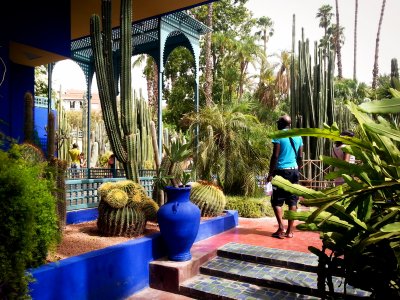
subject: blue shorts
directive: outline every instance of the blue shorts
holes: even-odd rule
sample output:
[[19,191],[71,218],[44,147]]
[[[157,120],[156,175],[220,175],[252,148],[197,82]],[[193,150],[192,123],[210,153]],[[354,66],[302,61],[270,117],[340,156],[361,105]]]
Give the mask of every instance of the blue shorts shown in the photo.
[[[293,206],[297,206],[298,198],[298,196],[284,190],[275,186],[273,186],[273,191],[271,199],[271,205],[274,206],[283,206],[284,203],[288,205],[289,207]],[[299,180],[299,170],[297,169],[283,169],[281,170],[276,170],[274,174],[274,175],[278,175],[288,180],[292,183],[298,184]]]

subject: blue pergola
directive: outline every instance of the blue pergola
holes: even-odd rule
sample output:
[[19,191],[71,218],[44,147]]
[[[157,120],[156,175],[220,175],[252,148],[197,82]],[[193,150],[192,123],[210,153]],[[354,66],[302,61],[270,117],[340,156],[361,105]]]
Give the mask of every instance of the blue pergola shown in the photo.
[[[163,76],[165,64],[170,53],[176,48],[180,46],[186,47],[192,54],[195,60],[195,91],[194,100],[196,113],[199,109],[199,67],[200,45],[200,36],[212,31],[209,28],[183,11],[181,11],[131,24],[132,25],[133,42],[132,49],[132,55],[147,54],[153,57],[157,65],[158,69],[158,138],[159,152],[160,158],[162,151],[162,132],[163,128],[162,123]],[[90,36],[71,41],[71,59],[78,63],[84,73],[87,87],[87,99],[91,99],[91,86],[95,70]],[[120,32],[118,28],[112,30],[113,42],[113,54],[115,60],[120,56]],[[90,130],[88,130],[88,147],[87,160],[90,161]],[[90,128],[90,101],[88,101],[88,121],[87,128]],[[120,64],[114,64],[114,67],[118,68]],[[120,73],[116,70],[115,78]],[[51,73],[51,67],[49,71],[49,76]]]

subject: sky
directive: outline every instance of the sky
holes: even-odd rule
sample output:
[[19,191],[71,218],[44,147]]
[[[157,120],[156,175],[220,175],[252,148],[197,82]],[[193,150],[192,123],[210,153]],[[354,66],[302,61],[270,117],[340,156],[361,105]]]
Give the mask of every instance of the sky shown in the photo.
[[[274,23],[274,35],[269,39],[267,50],[270,55],[285,50],[290,51],[292,42],[292,25],[293,13],[296,18],[296,42],[301,38],[301,29],[304,28],[305,38],[309,39],[313,51],[314,41],[319,41],[323,34],[323,29],[319,27],[319,21],[316,17],[319,8],[325,4],[331,5],[335,13],[335,0],[250,0],[247,4],[248,9],[253,12],[254,17],[266,16],[271,18]],[[359,0],[357,52],[357,80],[371,85],[375,50],[375,45],[382,0]],[[387,0],[380,38],[379,57],[379,74],[390,74],[390,66],[392,58],[400,59],[400,41],[398,33],[400,29],[400,0]],[[355,0],[339,0],[340,25],[344,27],[345,43],[342,49],[342,55],[343,77],[348,78],[353,78],[353,52],[354,16]],[[85,81],[83,73],[76,64],[68,60],[57,63],[53,73],[53,85],[56,90],[77,89],[85,89]],[[135,69],[133,75],[136,80],[134,89],[142,88],[145,95],[146,91],[146,81],[140,69]],[[93,90],[97,90],[95,80]]]
[[[271,18],[274,23],[274,34],[269,41],[267,47],[268,54],[277,53],[283,50],[291,51],[292,39],[292,24],[293,14],[295,14],[296,24],[296,41],[301,40],[301,29],[304,28],[305,38],[309,38],[311,49],[314,50],[314,41],[319,41],[323,34],[323,29],[319,27],[319,21],[316,17],[319,8],[325,4],[331,5],[335,14],[335,0],[249,0],[247,7],[258,18],[264,16]],[[359,0],[358,4],[357,73],[357,79],[370,85],[372,81],[372,73],[374,61],[376,39],[381,8],[382,0]],[[392,58],[400,59],[400,42],[398,33],[400,29],[400,0],[387,0],[384,15],[380,36],[379,57],[379,74],[390,74],[391,62]],[[345,42],[342,48],[342,55],[343,77],[348,78],[353,78],[354,30],[355,0],[339,0],[339,8],[340,26],[344,27]],[[331,21],[336,22],[336,17]]]

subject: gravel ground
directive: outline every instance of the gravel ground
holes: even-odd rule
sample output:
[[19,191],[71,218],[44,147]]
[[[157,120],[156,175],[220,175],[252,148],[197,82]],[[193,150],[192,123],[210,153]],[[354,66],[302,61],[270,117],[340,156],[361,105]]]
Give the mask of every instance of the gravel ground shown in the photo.
[[[141,237],[159,232],[158,224],[153,222],[147,222],[145,230],[143,234],[135,238],[121,237],[110,237],[100,236],[97,229],[96,221],[92,221],[78,224],[67,225],[63,232],[62,241],[54,253],[50,253],[47,258],[47,262],[54,262],[68,257],[80,255],[92,251],[110,246]],[[201,220],[205,220],[210,219],[210,217],[202,217]]]
[[[100,236],[97,229],[96,221],[92,221],[78,224],[67,225],[63,232],[62,241],[54,253],[49,254],[47,261],[49,262],[57,261],[69,257],[78,255],[124,242],[135,238],[121,237],[108,237]],[[158,224],[151,222],[147,222],[145,232],[137,238],[159,232]]]

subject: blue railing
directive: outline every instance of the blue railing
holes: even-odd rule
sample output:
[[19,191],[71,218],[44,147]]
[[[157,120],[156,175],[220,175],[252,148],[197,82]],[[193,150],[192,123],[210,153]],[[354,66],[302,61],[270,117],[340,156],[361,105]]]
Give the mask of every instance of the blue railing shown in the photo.
[[[70,211],[97,207],[100,200],[98,196],[97,191],[100,185],[105,182],[117,182],[126,179],[125,174],[123,169],[106,169],[94,168],[88,169],[84,168],[80,169],[69,168],[66,173],[66,191],[67,211]],[[155,174],[155,170],[139,170],[140,179],[140,183],[144,188],[148,196],[152,198],[153,186],[153,177]]]

